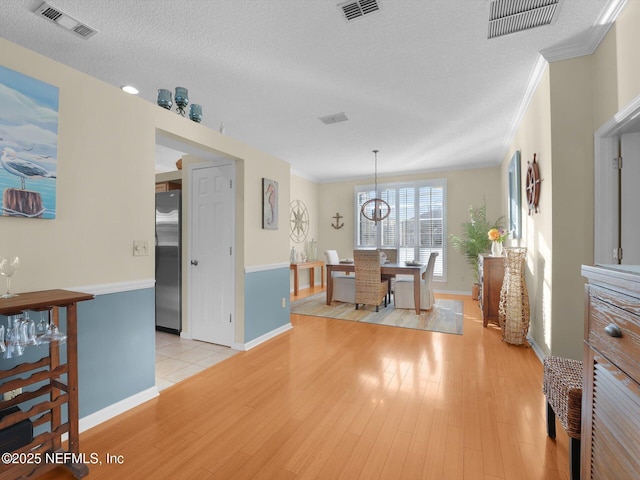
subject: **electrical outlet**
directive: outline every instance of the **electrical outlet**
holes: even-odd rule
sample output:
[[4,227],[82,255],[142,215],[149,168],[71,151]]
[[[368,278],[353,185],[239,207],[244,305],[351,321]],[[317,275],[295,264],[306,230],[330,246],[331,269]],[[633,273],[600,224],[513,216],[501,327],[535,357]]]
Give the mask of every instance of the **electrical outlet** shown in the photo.
[[4,402],[10,400],[14,398],[22,393],[22,388],[18,388],[4,393],[3,398]]
[[149,242],[145,240],[134,240],[133,243],[133,255],[136,256],[148,256],[149,254]]

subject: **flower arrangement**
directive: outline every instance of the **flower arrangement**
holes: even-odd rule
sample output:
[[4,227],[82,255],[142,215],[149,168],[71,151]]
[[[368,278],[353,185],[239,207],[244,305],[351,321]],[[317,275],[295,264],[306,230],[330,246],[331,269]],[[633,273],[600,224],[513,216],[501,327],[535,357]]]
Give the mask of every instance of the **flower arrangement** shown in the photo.
[[496,228],[491,228],[488,232],[488,239],[494,242],[498,242],[500,243],[504,242],[504,241],[508,235],[509,231],[508,233],[504,228],[500,227]]

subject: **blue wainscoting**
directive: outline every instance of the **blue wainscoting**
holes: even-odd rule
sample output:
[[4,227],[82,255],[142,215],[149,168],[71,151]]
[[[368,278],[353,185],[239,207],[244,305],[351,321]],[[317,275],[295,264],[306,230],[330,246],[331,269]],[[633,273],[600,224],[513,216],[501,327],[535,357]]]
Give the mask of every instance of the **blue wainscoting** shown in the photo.
[[[155,300],[154,287],[122,292],[96,295],[95,299],[78,303],[78,361],[80,418],[89,415],[155,386]],[[0,354],[0,370],[8,370],[22,362],[35,362],[48,354],[48,346],[26,347],[24,356],[4,360]],[[59,328],[66,332],[66,308],[60,308]],[[36,399],[19,405],[25,411],[40,400]],[[40,318],[40,313],[31,312],[31,318],[37,322]],[[62,348],[61,361],[66,361],[66,349]],[[0,322],[7,327],[7,318],[0,315]],[[63,408],[63,422],[67,419],[66,404]],[[29,386],[29,390],[36,390],[41,384]],[[36,433],[47,430],[49,426],[43,426]]]
[[93,300],[78,303],[78,362],[80,419],[88,415],[154,386],[155,382],[155,298],[154,287],[144,289],[99,295]]
[[[260,270],[245,273],[245,307],[244,340],[245,344],[255,339],[278,329],[290,323],[290,269],[288,264],[284,267]],[[286,306],[282,309],[282,298],[285,298]]]

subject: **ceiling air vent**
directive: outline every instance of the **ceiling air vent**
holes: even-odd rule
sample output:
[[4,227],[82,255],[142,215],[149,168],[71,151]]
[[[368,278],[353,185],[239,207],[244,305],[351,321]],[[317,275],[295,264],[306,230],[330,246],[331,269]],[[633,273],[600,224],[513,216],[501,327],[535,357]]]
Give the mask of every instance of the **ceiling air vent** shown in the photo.
[[355,1],[349,1],[338,5],[345,17],[346,21],[352,21],[363,16],[379,10],[379,6],[377,0],[359,0]]
[[349,120],[348,119],[345,113],[341,112],[342,113],[331,114],[333,115],[328,115],[323,117],[319,117],[319,120],[323,122],[324,124],[328,125],[345,121]]
[[559,0],[493,0],[490,5],[490,13],[488,35],[489,39],[529,29],[551,24],[553,21],[558,9]]
[[83,38],[88,39],[97,33],[97,31],[45,2],[44,2],[33,12],[36,14],[62,27]]

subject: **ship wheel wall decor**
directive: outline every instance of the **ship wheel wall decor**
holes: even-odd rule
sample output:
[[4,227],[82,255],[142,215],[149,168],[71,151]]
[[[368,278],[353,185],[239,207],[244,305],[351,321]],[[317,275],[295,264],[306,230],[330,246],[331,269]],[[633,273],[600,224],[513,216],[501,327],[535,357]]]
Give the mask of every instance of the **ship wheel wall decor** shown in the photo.
[[529,210],[529,214],[535,213],[539,213],[539,207],[540,183],[541,183],[538,165],[536,158],[536,154],[534,154],[532,162],[528,162],[528,166],[526,180],[526,192]]
[[293,200],[290,205],[290,238],[297,243],[303,242],[307,236],[309,228],[309,217],[306,205],[301,200]]

